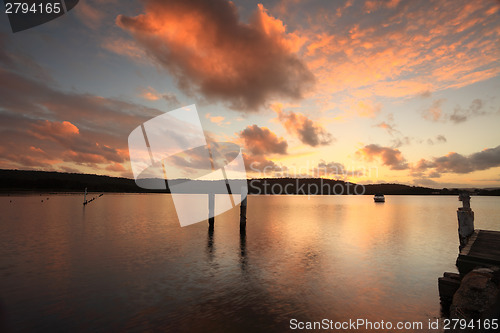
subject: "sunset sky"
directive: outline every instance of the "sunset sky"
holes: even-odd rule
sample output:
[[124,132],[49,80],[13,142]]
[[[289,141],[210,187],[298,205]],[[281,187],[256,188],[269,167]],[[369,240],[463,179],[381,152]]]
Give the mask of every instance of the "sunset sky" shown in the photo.
[[0,168],[91,173],[132,178],[127,139],[133,129],[156,115],[195,103],[209,140],[234,142],[243,147],[249,177],[318,176],[364,183],[392,182],[433,187],[500,187],[500,0],[453,1],[355,0],[339,1],[295,0],[283,1],[169,0],[129,1],[81,0],[79,4],[65,15],[46,24],[13,34],[6,14],[0,15]]

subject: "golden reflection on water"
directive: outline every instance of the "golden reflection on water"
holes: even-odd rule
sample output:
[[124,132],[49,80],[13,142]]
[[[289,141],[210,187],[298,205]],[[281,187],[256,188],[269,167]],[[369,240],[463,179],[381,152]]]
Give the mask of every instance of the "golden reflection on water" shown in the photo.
[[[302,320],[347,320],[352,319],[425,321],[440,314],[436,280],[443,272],[453,270],[457,252],[456,215],[457,199],[453,197],[388,196],[385,204],[374,203],[371,196],[249,196],[247,226],[243,233],[239,227],[239,210],[235,209],[216,217],[215,228],[210,230],[206,222],[180,228],[170,195],[119,195],[107,194],[83,208],[81,195],[53,195],[41,204],[38,196],[17,196],[11,204],[8,197],[0,197],[0,281],[3,287],[0,297],[7,312],[8,326],[24,330],[44,329],[69,331],[83,327],[89,330],[149,330],[220,331],[285,331],[291,318]],[[478,228],[495,229],[499,211],[498,198],[475,198],[472,202]]]

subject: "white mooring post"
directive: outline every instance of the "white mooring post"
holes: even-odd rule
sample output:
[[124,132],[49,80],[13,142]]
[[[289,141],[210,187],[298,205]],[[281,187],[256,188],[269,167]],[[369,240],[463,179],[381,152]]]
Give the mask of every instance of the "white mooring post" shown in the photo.
[[87,203],[86,197],[87,195],[87,186],[85,189],[84,196],[84,200],[83,205],[86,205]]

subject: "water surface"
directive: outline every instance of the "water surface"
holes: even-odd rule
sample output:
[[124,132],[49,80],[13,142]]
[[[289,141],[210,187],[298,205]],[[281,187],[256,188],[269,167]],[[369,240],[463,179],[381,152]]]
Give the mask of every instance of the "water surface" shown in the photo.
[[[386,196],[386,204],[374,203],[371,196],[249,196],[246,234],[240,235],[238,208],[216,217],[215,231],[209,232],[206,222],[180,228],[170,195],[152,194],[133,195],[107,194],[82,208],[82,195],[42,195],[0,197],[0,300],[3,310],[3,326],[13,331],[142,331],[146,330],[172,332],[286,332],[291,318],[303,321],[319,321],[325,318],[338,321],[361,318],[376,321],[422,321],[441,316],[436,279],[445,271],[454,271],[458,247],[456,208],[460,205],[456,196]],[[476,218],[476,228],[499,230],[500,197],[473,197],[471,202]]]

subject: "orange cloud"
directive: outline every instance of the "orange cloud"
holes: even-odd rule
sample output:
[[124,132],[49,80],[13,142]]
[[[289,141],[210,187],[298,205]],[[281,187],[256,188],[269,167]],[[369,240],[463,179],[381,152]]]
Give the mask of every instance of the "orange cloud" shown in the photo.
[[303,143],[313,147],[321,145],[328,145],[334,141],[332,134],[328,132],[321,124],[313,121],[303,114],[298,112],[286,111],[283,110],[281,105],[277,104],[274,104],[270,107],[278,114],[278,119],[288,132],[298,137],[301,141]]
[[303,40],[298,35],[287,33],[283,22],[269,15],[263,6],[259,5],[251,17],[248,24],[240,22],[236,7],[233,3],[225,0],[215,0],[210,2],[199,0],[187,2],[179,0],[169,1],[150,0],[145,2],[145,14],[134,17],[118,16],[116,22],[118,26],[129,32],[140,45],[161,65],[177,78],[180,88],[189,93],[196,92],[211,100],[220,100],[228,103],[231,108],[242,110],[257,110],[273,97],[300,98],[315,79],[306,66],[294,53],[302,46]]
[[[134,127],[162,112],[122,101],[88,94],[76,94],[72,92],[63,92],[52,88],[46,81],[42,82],[0,68],[0,109],[2,109],[0,127],[3,146],[0,150],[0,166],[11,168],[42,168],[46,170],[70,170],[66,168],[77,170],[98,172],[113,163],[123,163],[128,159],[127,136]],[[51,120],[39,120],[49,114]],[[12,94],[12,86],[16,89],[16,94]]]
[[65,140],[71,137],[80,133],[78,128],[69,121],[56,122],[58,121],[53,122],[46,120],[39,122],[33,126],[33,134],[37,137],[41,139],[48,139],[57,141],[60,140]]
[[45,153],[42,149],[32,146],[28,149],[33,152],[45,154]]
[[254,155],[273,154],[287,154],[288,142],[284,139],[279,137],[272,131],[265,127],[260,127],[256,125],[252,125],[247,127],[239,133],[240,137],[244,140],[245,147]]
[[140,95],[142,97],[145,99],[152,101],[156,101],[160,99],[161,97],[161,96],[155,89],[151,87],[146,87],[148,88],[143,89]]
[[392,170],[401,170],[408,169],[408,165],[406,162],[406,160],[398,149],[388,147],[384,147],[374,144],[370,144],[360,149],[356,152],[356,156],[365,160],[366,161],[371,162],[378,158],[381,161],[382,165],[388,166]]
[[75,9],[76,14],[79,18],[88,28],[92,28],[94,29],[99,27],[101,23],[105,16],[103,12],[97,9],[93,4],[89,4],[88,1],[82,1],[78,6],[76,10]]
[[369,100],[351,100],[351,108],[350,112],[355,114],[359,117],[366,118],[373,118],[380,113],[382,107],[380,103],[375,103]]
[[106,166],[106,170],[116,172],[123,172],[127,171],[122,164],[118,163],[112,163],[114,164],[110,164],[107,168]]
[[81,152],[77,152],[72,150],[68,150],[64,152],[62,156],[65,161],[70,161],[80,163],[95,163],[93,164],[107,163],[107,159],[103,156],[98,154]]
[[122,38],[118,38],[116,39],[107,39],[103,42],[101,46],[109,51],[117,54],[126,56],[137,61],[146,61],[147,57],[143,49],[138,46],[134,41],[127,40]]
[[208,119],[213,123],[217,124],[218,125],[228,125],[231,123],[229,122],[224,122],[225,118],[226,117],[220,116],[213,116],[209,113],[208,113],[204,116]]
[[300,31],[302,35],[307,35],[310,41],[306,46],[307,50],[305,59],[318,80],[317,99],[341,91],[361,95],[367,98],[374,96],[394,97],[398,98],[418,95],[425,91],[434,91],[462,87],[497,76],[500,72],[498,64],[500,49],[497,45],[500,38],[499,17],[499,4],[494,1],[477,1],[473,2],[441,1],[436,4],[423,5],[414,1],[366,1],[362,7],[372,14],[363,14],[359,17],[359,4],[355,4],[341,11],[343,19],[349,15],[358,15],[348,25],[345,20],[339,21],[325,15],[320,8],[311,27]]
[[397,7],[400,2],[400,0],[379,1],[373,0],[367,0],[365,3],[364,7],[366,12],[370,13],[379,9],[380,8],[384,7],[392,9],[396,7]]
[[387,122],[383,121],[375,125],[372,126],[377,127],[384,129],[392,136],[394,136],[394,134],[400,134],[400,131],[396,129],[394,124],[391,124]]

